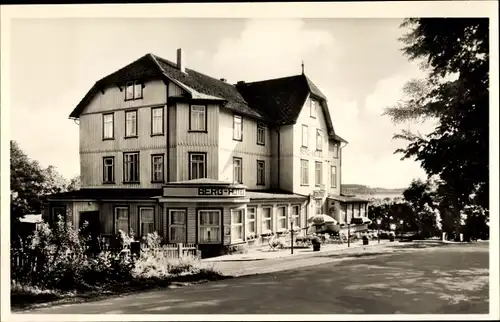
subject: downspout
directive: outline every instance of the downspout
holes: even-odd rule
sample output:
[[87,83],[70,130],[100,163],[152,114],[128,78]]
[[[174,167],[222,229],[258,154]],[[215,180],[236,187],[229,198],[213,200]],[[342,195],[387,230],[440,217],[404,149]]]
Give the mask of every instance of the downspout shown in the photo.
[[280,133],[279,126],[275,128],[277,135],[277,171],[278,175],[277,180],[277,190],[280,190]]
[[169,111],[168,98],[169,93],[168,86],[168,81],[166,84],[166,102],[165,106],[166,110],[166,134],[167,158],[166,162],[167,174],[167,182],[171,182],[170,171],[170,121]]

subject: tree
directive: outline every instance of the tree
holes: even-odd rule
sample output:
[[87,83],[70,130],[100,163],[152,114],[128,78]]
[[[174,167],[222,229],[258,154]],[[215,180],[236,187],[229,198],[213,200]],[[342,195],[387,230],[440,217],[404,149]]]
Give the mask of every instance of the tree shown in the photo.
[[70,191],[75,191],[80,189],[81,187],[81,181],[80,176],[75,176],[77,177],[72,178],[69,183],[67,187],[67,190]]
[[56,171],[56,169],[53,165],[43,169],[37,161],[32,160],[22,151],[17,142],[11,140],[10,145],[10,168],[11,172],[10,176],[11,192],[11,222],[14,224],[18,222],[20,218],[29,213],[41,213],[42,205],[42,199],[45,195],[50,194],[67,191],[68,182]]
[[[489,70],[489,21],[485,18],[413,18],[404,20],[402,27],[410,29],[400,40],[404,43],[403,52],[411,60],[423,60],[422,67],[430,72],[426,80],[413,80],[405,86],[405,93],[409,98],[384,111],[395,123],[433,118],[438,122],[435,129],[425,137],[421,135],[405,131],[394,137],[407,140],[410,144],[404,149],[399,149],[395,153],[402,153],[403,158],[414,158],[421,163],[428,176],[439,176],[442,186],[439,192],[445,192],[447,206],[455,218],[459,218],[461,209],[470,204],[475,204],[488,210],[489,203]],[[455,220],[455,229],[459,229],[459,220]]]

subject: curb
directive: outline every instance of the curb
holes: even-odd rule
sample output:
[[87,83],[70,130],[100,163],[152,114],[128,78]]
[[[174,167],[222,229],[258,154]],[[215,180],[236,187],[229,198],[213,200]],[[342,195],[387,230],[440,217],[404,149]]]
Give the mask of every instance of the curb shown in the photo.
[[288,254],[281,256],[272,257],[266,258],[258,257],[254,257],[239,259],[215,260],[217,259],[202,261],[208,263],[215,263],[213,264],[222,263],[252,262],[266,260],[283,259],[281,260],[292,259],[297,259],[311,257],[317,257],[330,256],[336,253],[343,254],[347,251],[354,249],[364,248],[374,248],[383,247],[392,244],[388,242],[382,244],[362,245],[357,245],[340,249],[327,250],[323,251],[307,253],[301,253],[292,255]]

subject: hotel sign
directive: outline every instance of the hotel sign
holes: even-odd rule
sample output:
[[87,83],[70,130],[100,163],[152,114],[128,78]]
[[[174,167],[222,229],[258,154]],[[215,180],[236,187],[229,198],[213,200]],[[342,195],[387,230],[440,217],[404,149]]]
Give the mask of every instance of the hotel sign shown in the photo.
[[198,195],[201,196],[214,196],[235,197],[241,197],[245,196],[245,189],[243,188],[239,188],[217,187],[199,187],[198,190]]

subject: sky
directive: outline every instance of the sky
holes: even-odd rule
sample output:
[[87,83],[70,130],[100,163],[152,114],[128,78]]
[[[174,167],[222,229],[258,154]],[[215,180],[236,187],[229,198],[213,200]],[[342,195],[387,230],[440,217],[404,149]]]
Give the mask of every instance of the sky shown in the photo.
[[425,76],[416,63],[409,62],[400,49],[403,45],[397,40],[406,30],[399,27],[401,19],[388,18],[279,19],[177,18],[61,18],[57,19],[12,19],[11,24],[10,67],[11,139],[18,141],[21,147],[31,158],[39,161],[43,166],[54,165],[63,176],[71,178],[79,174],[78,125],[67,118],[81,99],[97,80],[113,72],[147,53],[152,53],[175,62],[177,48],[183,48],[187,67],[217,78],[226,78],[231,84],[243,80],[248,82],[300,74],[303,60],[306,74],[327,97],[335,132],[350,143],[343,149],[342,172],[342,183],[363,184],[374,187],[404,188],[415,178],[426,178],[418,162],[411,160],[400,161],[401,156],[393,153],[397,148],[406,146],[406,142],[392,140],[392,135],[403,129],[429,131],[429,124],[418,125],[408,124],[395,126],[387,116],[382,116],[384,109],[403,98],[402,88],[409,79]]

